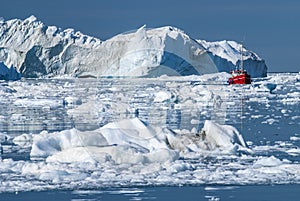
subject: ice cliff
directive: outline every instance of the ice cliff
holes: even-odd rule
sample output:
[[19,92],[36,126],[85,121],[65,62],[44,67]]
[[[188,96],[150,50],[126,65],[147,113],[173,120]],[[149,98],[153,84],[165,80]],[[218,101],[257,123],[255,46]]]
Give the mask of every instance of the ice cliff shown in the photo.
[[[164,74],[171,75],[184,75],[213,73],[223,71],[228,72],[234,69],[239,62],[240,51],[236,42],[231,41],[209,42],[202,40],[195,40],[191,38],[181,30],[169,26],[152,29],[148,29],[144,26],[134,32],[120,34],[106,41],[102,41],[96,38],[85,35],[72,29],[62,30],[54,26],[47,26],[38,20],[33,16],[24,20],[16,19],[5,21],[0,21],[0,60],[7,66],[14,66],[17,72],[21,73],[23,77],[31,78],[38,77],[50,77],[66,75],[77,77],[94,76],[139,76],[156,77]],[[254,53],[244,48],[245,68],[254,77],[266,76],[267,70],[265,62]]]

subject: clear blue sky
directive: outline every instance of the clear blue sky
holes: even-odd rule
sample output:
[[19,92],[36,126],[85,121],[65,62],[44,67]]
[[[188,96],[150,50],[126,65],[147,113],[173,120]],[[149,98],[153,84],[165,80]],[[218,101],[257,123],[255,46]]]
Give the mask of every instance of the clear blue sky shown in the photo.
[[0,15],[6,20],[14,18],[19,18],[23,19],[33,14],[40,20],[47,25],[55,25],[62,28],[73,28],[82,32],[85,34],[97,37],[104,40],[113,36],[119,33],[135,29],[145,24],[149,27],[157,27],[167,25],[175,26],[183,30],[192,37],[196,39],[204,39],[209,41],[224,40],[234,40],[239,42],[243,41],[244,45],[249,49],[254,51],[265,60],[269,68],[269,72],[300,72],[300,37],[300,0],[253,0],[249,1],[237,0],[150,0],[146,1],[142,0],[50,0],[46,1],[40,0],[2,0],[0,8]]

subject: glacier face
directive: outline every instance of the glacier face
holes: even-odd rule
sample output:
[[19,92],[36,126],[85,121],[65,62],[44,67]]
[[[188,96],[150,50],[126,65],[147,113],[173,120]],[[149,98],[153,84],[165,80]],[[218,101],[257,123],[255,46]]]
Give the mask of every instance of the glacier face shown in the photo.
[[[155,77],[166,74],[169,75],[198,75],[223,71],[228,72],[234,69],[239,62],[238,58],[240,54],[238,44],[232,41],[208,42],[201,40],[195,40],[191,38],[181,30],[169,26],[147,30],[145,26],[139,28],[136,32],[120,34],[106,41],[102,41],[96,38],[85,35],[72,29],[62,30],[54,26],[47,26],[38,20],[33,16],[23,20],[16,19],[0,22],[0,60],[7,66],[13,66],[26,78],[65,76],[79,77],[92,76],[96,77],[107,76],[136,76]],[[266,76],[267,70],[266,63],[253,52],[243,49],[245,68],[254,77],[259,77]]]

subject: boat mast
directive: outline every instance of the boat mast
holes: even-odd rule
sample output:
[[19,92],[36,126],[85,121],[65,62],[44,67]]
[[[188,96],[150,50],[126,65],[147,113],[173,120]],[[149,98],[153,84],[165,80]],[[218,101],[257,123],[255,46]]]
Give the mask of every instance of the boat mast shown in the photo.
[[240,49],[241,55],[241,65],[240,69],[243,73],[244,70],[243,63],[243,44],[241,44],[241,51]]

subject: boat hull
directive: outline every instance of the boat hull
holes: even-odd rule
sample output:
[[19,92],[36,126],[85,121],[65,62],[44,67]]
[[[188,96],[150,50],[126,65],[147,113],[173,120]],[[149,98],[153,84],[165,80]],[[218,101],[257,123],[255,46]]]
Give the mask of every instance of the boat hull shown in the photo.
[[231,84],[251,84],[251,76],[249,74],[245,73],[238,75],[232,77],[228,79],[228,83]]

